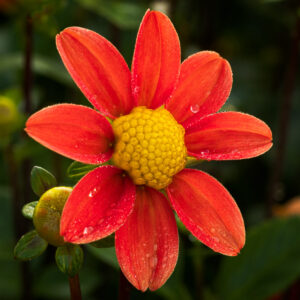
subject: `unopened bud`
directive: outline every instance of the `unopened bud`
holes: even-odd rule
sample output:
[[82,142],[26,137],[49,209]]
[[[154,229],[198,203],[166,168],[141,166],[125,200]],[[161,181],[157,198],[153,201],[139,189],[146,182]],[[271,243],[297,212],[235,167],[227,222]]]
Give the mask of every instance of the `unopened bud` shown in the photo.
[[38,234],[50,244],[54,246],[61,246],[65,244],[64,240],[62,236],[60,236],[60,220],[61,216],[65,203],[72,191],[72,188],[68,187],[54,187],[43,194],[39,200],[34,210],[33,221],[35,227]]

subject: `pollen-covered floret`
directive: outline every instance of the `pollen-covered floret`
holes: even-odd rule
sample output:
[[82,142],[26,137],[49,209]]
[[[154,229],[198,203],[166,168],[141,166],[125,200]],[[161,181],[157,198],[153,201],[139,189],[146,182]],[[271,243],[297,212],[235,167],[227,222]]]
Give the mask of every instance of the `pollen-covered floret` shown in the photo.
[[147,185],[156,189],[163,189],[171,183],[173,176],[185,167],[187,153],[184,141],[184,129],[167,110],[160,108],[153,110],[142,107],[135,107],[129,115],[120,117],[114,121],[112,125],[116,139],[115,150],[112,158],[115,165],[127,171],[136,185]]

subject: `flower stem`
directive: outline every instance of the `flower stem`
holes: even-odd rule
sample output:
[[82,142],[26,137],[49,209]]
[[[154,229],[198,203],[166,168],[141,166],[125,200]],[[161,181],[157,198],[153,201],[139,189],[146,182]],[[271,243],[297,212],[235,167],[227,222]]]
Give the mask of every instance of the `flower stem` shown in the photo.
[[118,300],[129,300],[130,298],[130,294],[131,286],[127,279],[126,278],[123,274],[121,270],[120,272],[119,289],[119,295]]
[[[31,113],[32,105],[31,97],[32,89],[32,64],[33,42],[33,21],[30,15],[28,14],[25,20],[25,38],[24,61],[23,86],[24,110],[25,114],[28,115]],[[23,181],[23,191],[24,203],[30,202],[31,198],[32,192],[30,188],[30,175],[31,163],[29,159],[25,158],[22,163]],[[26,134],[25,139],[28,138]]]
[[71,300],[80,300],[82,299],[80,285],[79,279],[79,275],[77,274],[73,277],[69,277],[69,284],[70,290]]

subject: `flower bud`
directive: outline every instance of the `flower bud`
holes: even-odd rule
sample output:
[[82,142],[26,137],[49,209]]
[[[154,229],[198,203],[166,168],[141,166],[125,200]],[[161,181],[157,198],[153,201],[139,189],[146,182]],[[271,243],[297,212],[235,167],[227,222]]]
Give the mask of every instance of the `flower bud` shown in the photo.
[[3,137],[8,135],[13,132],[16,128],[18,124],[19,120],[19,114],[17,110],[17,108],[14,102],[8,98],[6,97],[0,96],[0,137]]
[[33,218],[33,222],[37,232],[44,239],[50,244],[54,246],[61,246],[65,244],[64,240],[62,236],[60,236],[60,220],[61,216],[65,203],[73,189],[69,187],[54,187],[43,194],[39,200],[34,210]]

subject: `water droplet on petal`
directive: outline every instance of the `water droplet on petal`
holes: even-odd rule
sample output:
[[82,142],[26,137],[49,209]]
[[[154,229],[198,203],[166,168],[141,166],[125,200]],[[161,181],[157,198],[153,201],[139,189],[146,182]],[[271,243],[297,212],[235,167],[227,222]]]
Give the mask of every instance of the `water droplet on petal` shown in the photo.
[[120,217],[117,221],[116,219],[116,223],[120,225],[121,224],[125,221],[121,218]]
[[207,91],[205,94],[205,98],[207,98],[211,93],[211,91]]
[[190,108],[191,112],[194,113],[198,113],[199,112],[199,108],[200,108],[198,104],[193,104],[195,105],[191,105]]
[[90,227],[85,227],[83,231],[84,236],[85,235],[91,233],[93,231],[93,227],[89,226]]
[[97,101],[98,96],[97,95],[93,95],[91,98],[91,101]]
[[215,233],[216,229],[215,231],[215,228],[212,228],[210,229],[211,233]]
[[153,256],[152,260],[151,260],[150,264],[152,268],[155,268],[157,265],[158,260],[156,256]]
[[140,89],[137,85],[135,88],[134,86],[133,94],[138,94],[140,90]]

